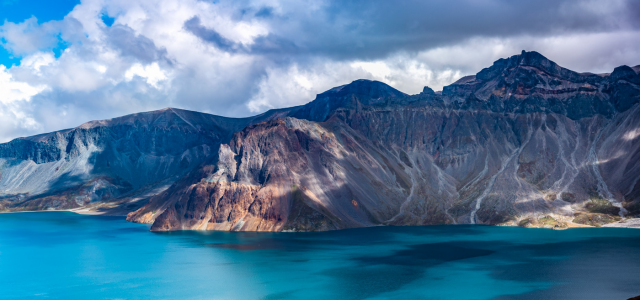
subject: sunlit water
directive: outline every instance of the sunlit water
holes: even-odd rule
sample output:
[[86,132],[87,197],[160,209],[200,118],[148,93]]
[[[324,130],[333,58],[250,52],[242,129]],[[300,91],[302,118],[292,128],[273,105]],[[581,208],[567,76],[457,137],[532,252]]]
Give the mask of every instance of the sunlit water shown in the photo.
[[316,233],[259,233],[189,232],[151,233],[146,225],[129,223],[119,217],[85,216],[61,212],[0,214],[0,299],[44,298],[57,299],[626,299],[640,294],[640,230],[611,228],[576,229],[561,231],[505,227],[465,226],[383,227]]

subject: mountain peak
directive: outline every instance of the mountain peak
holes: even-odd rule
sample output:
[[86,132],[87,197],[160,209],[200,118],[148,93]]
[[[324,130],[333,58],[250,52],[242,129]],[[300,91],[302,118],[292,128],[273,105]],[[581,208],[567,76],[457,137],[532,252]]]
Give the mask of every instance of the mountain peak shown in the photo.
[[481,70],[476,76],[477,79],[484,81],[490,80],[501,74],[510,70],[521,66],[532,67],[556,77],[567,78],[574,78],[580,74],[561,67],[541,54],[535,51],[528,52],[524,50],[518,55],[514,55],[508,58],[503,58],[495,61],[491,67]]
[[616,67],[612,73],[610,75],[611,80],[613,81],[621,79],[634,78],[637,74],[635,70],[628,66],[624,65],[622,66]]
[[556,64],[538,52],[534,51],[528,51],[522,50],[521,54],[512,56],[512,58],[518,58],[521,65],[534,66],[542,66],[546,65],[547,67]]
[[424,86],[423,91],[419,94],[426,95],[435,95],[435,94],[434,90],[427,86]]
[[342,96],[353,94],[360,97],[357,98],[365,98],[376,99],[384,97],[404,97],[408,95],[382,82],[373,80],[362,79],[358,79],[346,85],[335,87],[318,95],[318,98]]
[[291,116],[298,118],[322,122],[326,120],[330,115],[334,111],[341,108],[356,107],[358,103],[366,105],[371,105],[384,102],[389,98],[395,98],[397,99],[407,97],[408,95],[382,82],[373,80],[359,79],[348,84],[336,87],[317,95],[315,100],[303,106],[298,110],[290,115]]

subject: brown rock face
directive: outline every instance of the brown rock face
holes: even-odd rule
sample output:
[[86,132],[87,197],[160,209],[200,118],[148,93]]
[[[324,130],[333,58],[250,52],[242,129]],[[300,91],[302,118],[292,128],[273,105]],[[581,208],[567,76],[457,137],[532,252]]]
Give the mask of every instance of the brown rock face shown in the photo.
[[[191,229],[279,231],[284,230],[326,230],[382,224],[393,219],[410,193],[413,185],[404,165],[398,159],[395,154],[387,150],[382,150],[340,121],[330,121],[322,124],[291,118],[286,118],[252,126],[236,134],[229,145],[223,145],[219,152],[219,160],[215,168],[208,168],[200,182],[182,187],[183,192],[177,197],[168,195],[164,198],[153,199],[149,206],[159,203],[174,202],[156,220],[151,230]],[[422,221],[430,224],[430,219],[439,218],[439,222],[446,222],[444,205],[434,202],[432,210],[436,213]]]
[[[601,136],[614,121],[598,116],[577,121],[555,114],[504,115],[489,112],[447,111],[439,109],[418,109],[398,111],[393,108],[371,108],[360,112],[342,111],[324,123],[287,118],[259,124],[236,134],[230,144],[220,147],[218,165],[206,167],[197,183],[171,188],[182,191],[178,196],[167,194],[152,200],[149,206],[171,203],[165,212],[156,219],[152,230],[199,229],[230,230],[323,230],[380,225],[407,225],[469,223],[499,224],[540,215],[557,215],[570,221],[588,208],[584,203],[593,198],[608,199],[618,205],[615,195],[610,199],[603,195],[619,185],[630,192],[638,192],[631,179],[627,185],[606,183],[602,178],[614,178],[600,157],[607,157],[614,149],[606,148],[609,140],[621,140],[619,135]],[[632,122],[639,127],[638,112],[634,110],[615,117],[622,122]],[[633,178],[637,179],[637,161],[626,161],[626,165]],[[609,220],[617,220],[620,209],[612,206]],[[603,181],[608,188],[599,193]],[[625,148],[635,149],[637,142]],[[364,127],[361,120],[370,120]],[[594,158],[593,151],[600,153]]]
[[188,180],[183,180],[130,216],[130,221],[150,210],[162,211],[151,230],[202,229],[224,230],[293,231],[327,230],[366,226],[464,223],[549,225],[551,219],[561,228],[572,222],[584,223],[594,201],[609,205],[597,222],[614,221],[634,210],[640,196],[640,135],[639,76],[622,67],[611,75],[580,74],[562,68],[533,51],[496,62],[475,76],[467,77],[446,88],[443,94],[429,93],[407,96],[379,82],[359,81],[320,94],[316,100],[289,113],[290,117],[250,126],[235,134],[229,144],[220,147],[217,162],[205,166]]

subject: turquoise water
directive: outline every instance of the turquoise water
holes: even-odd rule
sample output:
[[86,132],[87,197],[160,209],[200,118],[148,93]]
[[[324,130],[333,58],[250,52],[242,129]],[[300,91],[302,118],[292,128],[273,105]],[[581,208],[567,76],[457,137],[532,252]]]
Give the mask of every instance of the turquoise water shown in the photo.
[[146,225],[129,223],[119,217],[85,216],[62,212],[0,214],[0,299],[40,298],[45,299],[626,299],[640,294],[640,230],[609,228],[577,229],[562,231],[502,227],[470,226],[381,227],[317,233],[259,233],[189,232],[151,233]]

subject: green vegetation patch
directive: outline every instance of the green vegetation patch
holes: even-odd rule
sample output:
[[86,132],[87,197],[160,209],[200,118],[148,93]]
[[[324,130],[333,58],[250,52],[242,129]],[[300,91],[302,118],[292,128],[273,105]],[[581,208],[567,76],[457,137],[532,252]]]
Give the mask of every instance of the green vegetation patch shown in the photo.
[[611,215],[615,216],[619,215],[620,209],[612,205],[608,200],[597,197],[592,197],[585,205],[585,209],[591,213]]
[[576,216],[573,221],[574,223],[588,225],[597,227],[601,227],[603,225],[616,222],[622,219],[618,216],[614,216],[606,214],[596,213],[583,213]]
[[557,220],[550,216],[546,216],[539,218],[529,217],[518,222],[518,226],[522,227],[535,228],[567,228],[566,224]]
[[633,202],[626,202],[623,204],[624,208],[628,211],[628,215],[631,216],[640,216],[640,201],[635,201]]
[[518,224],[519,227],[534,227],[532,226],[533,222],[533,218],[528,218],[521,220]]

